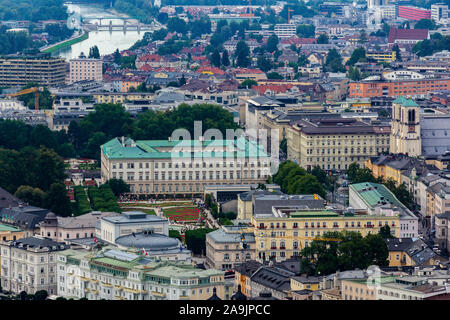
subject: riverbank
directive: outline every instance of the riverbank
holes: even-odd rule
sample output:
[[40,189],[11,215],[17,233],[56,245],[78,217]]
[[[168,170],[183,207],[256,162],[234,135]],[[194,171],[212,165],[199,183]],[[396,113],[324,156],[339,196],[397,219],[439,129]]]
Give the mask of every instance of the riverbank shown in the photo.
[[57,51],[63,48],[68,47],[74,44],[85,40],[89,38],[89,33],[85,31],[83,31],[83,33],[79,36],[75,38],[71,38],[49,46],[44,49],[41,49],[41,52],[50,53]]

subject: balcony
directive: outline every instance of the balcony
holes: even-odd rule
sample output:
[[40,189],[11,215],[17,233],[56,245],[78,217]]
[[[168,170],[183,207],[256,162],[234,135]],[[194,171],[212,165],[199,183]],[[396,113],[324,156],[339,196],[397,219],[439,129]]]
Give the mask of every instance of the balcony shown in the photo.
[[167,295],[164,293],[155,291],[151,291],[151,294],[154,296],[160,297],[164,297]]
[[298,228],[298,225],[293,225],[293,228],[296,229]]
[[116,290],[123,290],[124,288],[120,285],[116,285],[114,286]]
[[189,300],[189,296],[185,296],[181,295],[179,296],[179,300]]
[[277,249],[277,247],[271,247],[272,250]]
[[140,290],[133,289],[129,288],[124,288],[125,291],[132,293],[139,294],[140,292]]
[[83,282],[88,282],[90,279],[86,277],[81,277],[80,275],[80,280],[85,281]]
[[89,292],[91,290],[89,288],[85,288],[84,290],[85,292]]
[[112,284],[105,282],[101,281],[103,282],[101,282],[103,286],[110,287],[112,287]]
[[280,246],[280,250],[285,250],[287,248],[284,246]]

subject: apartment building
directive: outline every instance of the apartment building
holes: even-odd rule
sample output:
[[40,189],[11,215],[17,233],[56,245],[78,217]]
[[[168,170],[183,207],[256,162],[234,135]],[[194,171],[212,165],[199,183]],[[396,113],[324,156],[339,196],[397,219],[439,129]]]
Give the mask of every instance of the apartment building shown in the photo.
[[71,59],[69,61],[70,70],[69,79],[69,85],[76,82],[88,80],[92,80],[100,82],[103,80],[102,69],[103,62],[102,59],[97,59],[87,58],[84,56],[80,56],[79,58]]
[[446,90],[450,90],[450,78],[428,78],[424,79],[391,80],[381,81],[369,81],[349,82],[349,97],[352,98],[358,97],[362,98],[367,97],[398,97],[403,96],[410,97],[425,97],[432,92]]
[[141,194],[203,194],[205,185],[255,184],[264,183],[270,174],[270,158],[257,143],[241,138],[234,140],[182,140],[178,141],[160,140],[134,141],[128,138],[116,138],[101,146],[101,173],[103,182],[113,178],[120,178],[130,185],[130,193]]
[[276,34],[278,38],[289,38],[296,35],[296,25],[294,24],[275,24],[274,29],[275,36]]
[[4,87],[23,86],[29,83],[36,83],[41,86],[51,86],[64,85],[66,74],[66,63],[64,58],[54,58],[44,54],[29,56],[6,56],[0,57],[0,86]]
[[45,290],[51,295],[57,293],[57,283],[56,254],[68,249],[68,245],[45,238],[37,237],[28,237],[11,241],[4,241],[0,242],[1,265],[1,283],[3,289],[18,294],[22,291],[32,294],[40,290]]
[[300,120],[296,124],[290,125],[286,131],[288,159],[297,163],[302,167],[307,168],[312,168],[318,166],[325,170],[346,170],[351,163],[356,162],[363,166],[364,161],[371,156],[377,155],[383,152],[389,152],[389,143],[390,127],[381,125],[370,124],[365,122],[353,119],[316,119],[314,120]]
[[378,62],[385,62],[390,63],[396,60],[396,52],[394,51],[390,52],[376,51],[369,51],[366,53],[366,57],[376,60]]
[[446,262],[445,258],[440,256],[436,253],[422,240],[418,238],[394,238],[390,239],[385,239],[389,252],[388,258],[390,267],[408,267],[431,266],[435,266]]
[[254,214],[251,221],[255,229],[256,253],[256,259],[259,261],[267,261],[271,256],[278,261],[282,261],[294,256],[298,256],[301,249],[305,248],[317,237],[322,236],[328,232],[338,232],[346,230],[360,232],[363,237],[370,233],[377,234],[380,228],[389,224],[392,234],[398,237],[400,233],[400,219],[398,215],[387,215],[383,213],[371,214],[366,211],[360,210],[345,211],[317,210],[306,210],[300,207],[294,207],[274,207],[271,214]]
[[68,250],[59,254],[57,260],[58,288],[57,296],[80,298],[84,297],[90,300],[98,300],[102,299],[111,300],[205,300],[212,296],[214,288],[219,298],[224,299],[224,272],[212,269],[207,270],[197,269],[190,264],[165,261],[161,262],[144,256],[107,247],[93,256],[91,251],[81,250]]
[[443,3],[439,3],[435,4],[432,4],[431,7],[431,19],[434,20],[435,23],[440,23],[442,19],[443,20],[446,20],[448,17],[448,5],[447,5]]
[[208,267],[220,270],[227,270],[232,269],[241,263],[255,259],[255,238],[252,230],[244,226],[222,226],[221,228],[206,234],[206,260],[205,262]]
[[399,238],[414,238],[418,237],[418,218],[396,198],[394,194],[382,184],[365,182],[363,183],[353,184],[349,186],[349,204],[352,208],[368,210],[369,214],[379,214],[389,216],[398,216],[400,220]]

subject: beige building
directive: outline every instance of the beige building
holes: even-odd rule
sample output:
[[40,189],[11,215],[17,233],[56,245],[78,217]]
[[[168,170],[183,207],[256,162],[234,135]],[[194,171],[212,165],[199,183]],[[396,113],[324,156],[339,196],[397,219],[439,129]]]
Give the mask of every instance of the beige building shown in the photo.
[[80,58],[73,59],[69,60],[70,69],[69,80],[69,84],[76,82],[88,80],[92,80],[100,82],[103,80],[102,71],[102,66],[103,64],[102,59],[93,59],[80,57]]
[[341,282],[341,300],[376,300],[376,290],[375,286],[368,286],[368,279],[343,279]]
[[393,101],[392,112],[392,127],[390,139],[390,152],[394,154],[400,154],[398,153],[406,154],[410,156],[418,156],[422,154],[421,137],[419,107],[413,100],[400,97]]
[[389,143],[390,127],[386,126],[371,124],[353,119],[334,119],[327,119],[302,120],[293,125],[290,125],[286,131],[288,159],[298,164],[304,168],[311,168],[318,166],[325,170],[346,170],[351,163],[356,162],[363,166],[365,160],[382,152],[389,152]]
[[232,269],[238,264],[255,259],[255,238],[253,233],[253,229],[248,229],[247,227],[235,226],[222,226],[221,228],[212,232],[206,234],[206,260],[205,262],[208,267],[220,270],[227,270]]
[[30,83],[36,83],[41,86],[51,86],[62,85],[65,83],[66,73],[66,63],[64,58],[54,58],[44,54],[33,56],[10,56],[0,58],[0,87],[24,86]]
[[282,261],[293,256],[298,256],[301,250],[307,246],[315,239],[322,236],[328,232],[340,232],[345,230],[359,232],[363,236],[370,234],[377,234],[380,228],[385,225],[389,226],[393,235],[398,238],[400,231],[400,219],[398,215],[390,216],[379,214],[370,214],[366,211],[345,212],[320,209],[316,210],[308,210],[298,207],[273,207],[272,214],[254,214],[251,221],[255,229],[256,253],[256,259],[259,261],[267,261],[270,257],[274,257],[278,261]]
[[54,242],[53,240],[39,237],[29,237],[13,241],[4,241],[0,242],[1,265],[1,283],[3,289],[18,294],[22,291],[32,294],[40,290],[46,290],[50,296],[57,293],[57,283],[56,256],[58,252],[65,250],[69,247],[63,243]]
[[134,141],[128,138],[116,138],[101,146],[101,174],[103,183],[112,178],[123,179],[130,187],[130,192],[137,194],[199,194],[204,192],[204,186],[209,185],[253,184],[264,183],[270,174],[270,158],[257,143],[241,138],[234,140],[212,140],[208,141],[198,140],[168,141],[158,140]]

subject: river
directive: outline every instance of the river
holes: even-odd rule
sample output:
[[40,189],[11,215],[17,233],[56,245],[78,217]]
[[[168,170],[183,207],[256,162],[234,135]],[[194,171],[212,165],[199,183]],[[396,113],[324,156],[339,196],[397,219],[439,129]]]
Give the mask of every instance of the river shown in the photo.
[[[70,46],[59,50],[52,53],[52,56],[59,56],[67,59],[76,58],[82,52],[87,56],[89,53],[89,49],[95,45],[99,48],[100,55],[112,54],[117,49],[122,50],[127,49],[133,45],[136,41],[142,39],[145,32],[130,31],[114,30],[112,31],[106,30],[104,31],[93,31],[89,32],[89,38],[83,41],[74,44]],[[66,4],[69,15],[75,12],[79,14],[83,19],[96,18],[102,18],[101,25],[108,25],[110,20],[112,20],[112,24],[123,24],[123,21],[116,18],[119,16],[107,11],[100,6],[87,4]],[[91,20],[92,24],[99,20]]]

